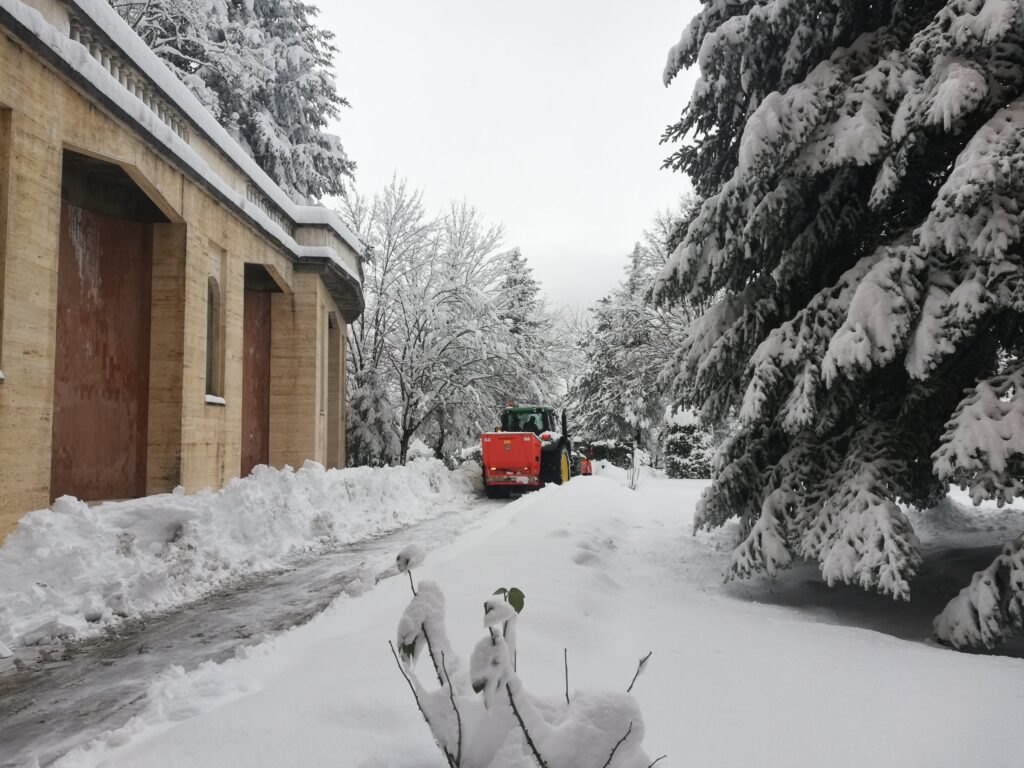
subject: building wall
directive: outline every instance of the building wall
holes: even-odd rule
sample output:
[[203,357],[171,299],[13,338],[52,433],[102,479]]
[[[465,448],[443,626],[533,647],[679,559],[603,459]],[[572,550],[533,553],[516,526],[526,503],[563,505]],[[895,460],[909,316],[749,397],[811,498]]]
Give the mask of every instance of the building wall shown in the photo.
[[[296,272],[288,256],[176,168],[129,127],[110,117],[31,52],[0,32],[0,178],[0,269],[0,403],[0,539],[10,531],[23,513],[49,505],[58,250],[63,150],[67,149],[120,165],[171,222],[154,226],[147,493],[167,492],[180,483],[189,491],[220,486],[240,469],[243,276],[245,262],[264,264],[285,292],[274,295],[272,332],[271,463],[299,465],[308,458],[328,463],[327,422],[320,412],[319,389],[326,380],[327,314],[340,314],[318,273]],[[206,316],[208,276],[218,273],[223,305],[224,406],[206,402]],[[336,404],[336,418],[344,419],[343,401]]]

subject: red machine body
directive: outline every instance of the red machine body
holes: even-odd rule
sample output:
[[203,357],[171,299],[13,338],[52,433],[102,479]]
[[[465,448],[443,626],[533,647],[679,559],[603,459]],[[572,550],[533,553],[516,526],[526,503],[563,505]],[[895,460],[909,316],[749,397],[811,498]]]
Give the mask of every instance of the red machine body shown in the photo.
[[536,434],[525,432],[493,432],[482,434],[481,440],[483,472],[486,486],[490,487],[517,488],[540,488],[542,442]]

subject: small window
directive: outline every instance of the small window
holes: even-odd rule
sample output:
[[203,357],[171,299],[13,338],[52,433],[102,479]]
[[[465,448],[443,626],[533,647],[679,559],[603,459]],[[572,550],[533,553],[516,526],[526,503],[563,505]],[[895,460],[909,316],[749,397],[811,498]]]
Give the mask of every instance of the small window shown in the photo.
[[216,278],[211,276],[208,280],[206,340],[206,395],[219,398],[223,397],[223,361],[224,357],[223,344],[223,304],[220,286]]

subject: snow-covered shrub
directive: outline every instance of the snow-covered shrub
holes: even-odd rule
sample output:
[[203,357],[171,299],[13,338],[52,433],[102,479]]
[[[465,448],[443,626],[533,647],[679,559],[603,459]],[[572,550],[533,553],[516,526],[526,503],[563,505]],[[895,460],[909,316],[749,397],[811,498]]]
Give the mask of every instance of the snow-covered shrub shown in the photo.
[[[399,622],[393,654],[421,712],[449,766],[459,768],[647,768],[653,763],[641,748],[645,730],[641,710],[629,692],[575,692],[571,697],[567,685],[564,698],[544,698],[528,693],[517,673],[516,627],[526,599],[517,588],[499,589],[485,601],[483,621],[486,633],[473,650],[468,667],[453,651],[446,632],[444,595],[435,582],[421,581]],[[430,660],[431,674],[438,686],[425,687],[416,673],[416,662],[425,654]],[[641,672],[650,654],[638,664],[637,675]]]
[[346,422],[347,458],[350,466],[379,466],[396,463],[400,452],[399,435],[395,425],[397,420],[384,378],[380,374],[377,368],[368,367],[350,372],[349,382],[348,412]]
[[671,478],[700,479],[711,477],[711,464],[714,452],[714,436],[701,425],[699,417],[694,411],[687,409],[678,409],[666,419],[668,426],[664,440],[663,457],[666,474]]
[[407,454],[407,460],[410,461],[420,458],[434,458],[434,452],[426,443],[421,440],[414,438],[410,443]]
[[632,443],[624,440],[602,439],[583,442],[577,440],[576,445],[586,455],[595,461],[606,461],[615,466],[626,469],[631,465],[633,448]]
[[630,464],[627,470],[627,487],[631,490],[636,490],[639,486],[642,462],[639,449],[634,445]]

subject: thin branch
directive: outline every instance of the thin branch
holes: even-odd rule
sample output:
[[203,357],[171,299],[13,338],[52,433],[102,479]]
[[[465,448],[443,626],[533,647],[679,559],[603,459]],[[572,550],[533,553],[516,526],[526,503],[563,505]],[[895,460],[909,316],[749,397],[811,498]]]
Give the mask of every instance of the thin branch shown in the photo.
[[[433,730],[429,718],[422,706],[418,694],[412,681],[400,661],[392,642],[389,639],[388,644],[401,674],[406,681],[413,694],[415,702],[433,736]],[[452,757],[446,748],[439,742],[435,735],[435,741],[445,754],[448,763],[451,768],[459,768]]]
[[647,661],[652,655],[653,651],[650,651],[646,656],[641,659],[638,663],[637,669],[631,682],[627,689],[627,693],[630,693],[639,675]]
[[547,764],[541,756],[528,731],[515,703],[510,684],[506,683],[506,688],[511,706],[514,714],[536,761],[541,768],[548,768]]
[[565,697],[567,705],[570,705],[569,690],[568,674],[567,657],[567,648],[564,648],[563,650],[565,674]]
[[602,768],[609,768],[615,753],[620,746],[624,743],[630,734],[634,723],[631,721],[625,735],[616,743],[612,749],[608,759]]
[[444,683],[442,676],[441,669],[442,669],[435,656],[429,636],[426,628],[425,623],[421,623],[421,628],[427,647],[429,655],[432,661],[438,680],[439,685],[443,687]]
[[659,762],[667,757],[667,754],[659,757],[649,764],[647,768],[652,768]]
[[406,570],[409,580],[411,589],[414,596],[418,595],[414,585],[411,570]]
[[442,650],[441,659],[442,666],[449,690],[451,703],[457,719],[458,733],[458,742],[456,760],[456,764],[461,766],[462,744],[462,723],[460,713],[455,701],[453,688],[451,682],[450,677],[447,671],[445,663],[445,655]]

